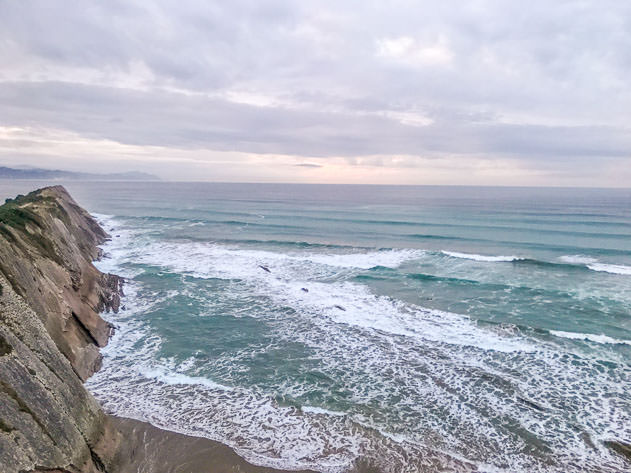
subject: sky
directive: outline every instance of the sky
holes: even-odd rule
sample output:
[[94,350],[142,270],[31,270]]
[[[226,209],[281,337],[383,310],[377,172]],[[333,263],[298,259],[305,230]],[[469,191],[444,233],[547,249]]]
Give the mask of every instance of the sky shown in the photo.
[[0,0],[0,165],[21,165],[94,172],[146,171],[165,179],[206,181],[630,187],[631,179],[631,2],[616,0],[481,0],[459,1],[391,0],[387,1],[323,0],[138,1],[116,0]]

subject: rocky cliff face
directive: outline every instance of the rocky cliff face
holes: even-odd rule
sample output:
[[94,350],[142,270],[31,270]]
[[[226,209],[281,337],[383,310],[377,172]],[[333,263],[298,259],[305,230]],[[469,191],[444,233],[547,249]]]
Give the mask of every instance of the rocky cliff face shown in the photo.
[[113,459],[120,437],[91,395],[83,387],[82,382],[101,366],[99,348],[106,344],[113,328],[98,315],[103,310],[118,310],[121,292],[121,282],[118,276],[100,273],[91,263],[99,256],[98,245],[108,237],[86,211],[78,206],[62,186],[46,188],[7,202],[0,210],[0,470],[4,473],[36,471],[83,472],[111,472]]

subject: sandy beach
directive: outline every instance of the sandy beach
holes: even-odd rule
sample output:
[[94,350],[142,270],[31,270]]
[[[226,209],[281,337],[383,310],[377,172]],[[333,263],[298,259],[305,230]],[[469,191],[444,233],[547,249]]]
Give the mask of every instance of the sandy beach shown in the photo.
[[[215,473],[219,472],[250,473],[272,473],[286,471],[257,466],[247,462],[235,453],[233,449],[221,443],[204,438],[194,437],[160,429],[148,423],[126,418],[110,416],[112,422],[125,438],[124,444],[118,453],[119,471],[129,473]],[[307,469],[299,473],[308,473]]]

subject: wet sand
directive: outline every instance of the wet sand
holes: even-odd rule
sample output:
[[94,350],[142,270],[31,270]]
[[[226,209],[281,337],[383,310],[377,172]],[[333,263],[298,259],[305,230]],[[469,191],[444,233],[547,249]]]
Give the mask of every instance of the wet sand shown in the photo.
[[[253,465],[240,457],[233,449],[221,443],[204,438],[194,437],[159,429],[147,423],[125,418],[110,416],[111,420],[115,426],[123,435],[122,447],[118,455],[118,472],[123,473],[280,473],[287,473],[287,470],[280,470]],[[306,470],[300,473],[311,473]]]

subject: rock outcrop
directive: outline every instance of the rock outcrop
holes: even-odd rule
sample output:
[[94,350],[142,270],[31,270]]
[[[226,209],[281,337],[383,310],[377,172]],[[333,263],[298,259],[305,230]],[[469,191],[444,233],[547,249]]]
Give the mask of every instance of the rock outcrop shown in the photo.
[[624,442],[615,440],[610,440],[604,442],[606,446],[613,450],[624,458],[631,462],[631,443]]
[[99,272],[91,262],[100,256],[98,246],[109,237],[88,213],[77,205],[62,186],[45,188],[9,201],[0,207],[0,469],[4,473],[40,471],[57,471],[65,473],[104,473],[113,471],[113,461],[121,436],[82,384],[102,364],[99,349],[107,343],[113,328],[98,315],[105,310],[118,310],[122,281],[116,276]]

